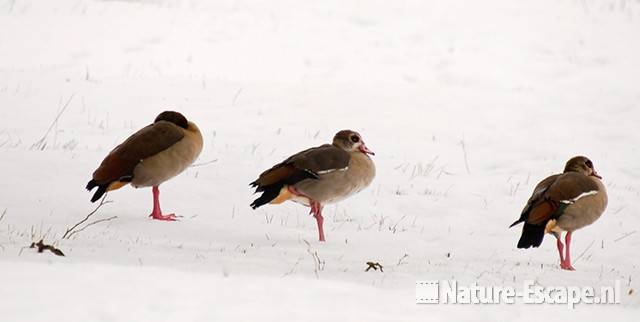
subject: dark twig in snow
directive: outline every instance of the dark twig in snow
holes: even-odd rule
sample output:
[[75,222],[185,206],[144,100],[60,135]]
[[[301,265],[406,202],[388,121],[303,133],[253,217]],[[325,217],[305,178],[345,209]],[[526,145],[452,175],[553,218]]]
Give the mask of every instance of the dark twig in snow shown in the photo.
[[208,165],[214,163],[218,161],[218,159],[212,159],[214,160],[207,161],[205,162],[192,164],[190,167],[198,167]]
[[70,239],[73,235],[85,230],[87,228],[93,225],[103,222],[110,221],[119,217],[115,216],[110,216],[112,217],[97,220],[89,223],[81,228],[77,230],[71,232],[67,237],[67,239]]
[[43,137],[31,146],[31,149],[44,150],[46,146],[46,141],[47,137],[52,129],[56,126],[61,116],[67,108],[75,95],[75,94],[76,93],[72,94],[64,105],[60,110],[51,124],[45,133]]
[[460,144],[462,148],[464,157],[465,165],[466,170],[469,175],[470,173],[470,169],[469,167],[467,154],[466,147],[465,143],[464,138],[460,141]]
[[398,261],[397,266],[399,266],[405,264],[407,263],[402,261],[410,256],[408,254],[404,254]]
[[397,231],[397,227],[399,223],[403,221],[406,217],[406,215],[403,215],[396,223],[389,227],[389,230],[393,233],[395,234]]
[[292,267],[290,271],[286,272],[283,276],[283,277],[288,276],[294,273],[299,263],[302,259],[302,257],[301,257],[297,259],[297,260]]
[[[636,231],[636,230],[629,232],[618,238],[613,241],[616,242],[617,242],[637,232]],[[0,218],[1,220],[1,216]],[[5,211],[6,213],[6,210]]]
[[107,195],[106,192],[100,202],[93,211],[90,212],[85,218],[66,230],[61,239],[69,239],[73,235],[79,232],[84,230],[90,226],[94,225],[98,223],[111,220],[117,218],[117,216],[112,216],[112,217],[95,221],[88,224],[79,229],[76,230],[77,227],[83,224],[89,220],[92,215],[94,215],[103,205],[113,202],[111,201],[105,201]]
[[316,278],[319,278],[319,271],[323,271],[325,267],[325,261],[320,259],[317,251],[312,251],[311,249],[311,245],[308,241],[304,240],[303,239],[304,243],[308,246],[307,251],[311,256],[313,260],[314,264],[314,272],[316,276]]
[[594,239],[589,245],[577,258],[574,262],[578,262],[593,245],[594,245],[595,241]]
[[235,107],[236,105],[237,100],[241,93],[243,89],[244,88],[239,88],[237,92],[235,94],[232,102],[232,106]]

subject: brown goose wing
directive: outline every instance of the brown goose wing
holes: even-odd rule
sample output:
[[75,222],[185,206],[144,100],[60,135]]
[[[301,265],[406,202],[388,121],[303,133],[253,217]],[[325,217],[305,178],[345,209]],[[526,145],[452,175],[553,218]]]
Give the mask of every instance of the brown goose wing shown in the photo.
[[350,159],[349,153],[342,149],[330,144],[320,146],[308,149],[300,152],[288,158],[284,161],[263,172],[250,186],[256,187],[256,192],[264,192],[261,197],[255,200],[251,205],[254,209],[271,201],[276,198],[281,188],[286,185],[292,185],[306,179],[318,179],[320,174],[327,171],[346,168],[348,166]]
[[540,207],[540,205],[544,203],[546,194],[547,194],[549,189],[558,179],[563,174],[556,174],[546,178],[536,185],[532,194],[524,208],[518,221],[514,222],[511,226],[513,226],[519,223],[527,220],[531,211],[535,208]]
[[583,194],[598,190],[598,186],[585,175],[575,172],[568,172],[557,177],[550,186],[546,189],[542,195],[531,202],[531,207],[526,222],[537,225],[545,224],[550,219],[554,219],[560,216],[564,208],[563,205],[567,205]]
[[97,185],[110,184],[111,182],[123,179],[130,181],[132,177],[134,169],[138,164],[142,160],[152,156],[170,147],[184,137],[184,133],[182,129],[170,122],[164,121],[159,121],[145,127],[132,135],[110,152],[98,168],[93,174],[93,180]]
[[598,190],[597,185],[585,175],[575,172],[568,172],[563,174],[553,175],[540,182],[536,187],[532,196],[523,210],[519,219],[510,226],[513,226],[521,222],[525,223],[521,237],[518,243],[518,248],[527,248],[531,246],[536,247],[540,245],[543,239],[545,226],[549,220],[556,219],[561,216],[565,207],[585,193]]
[[[303,176],[306,178],[318,178],[319,173],[336,169],[341,169],[347,167],[349,163],[350,157],[349,153],[344,150],[329,144],[308,149],[300,152],[288,158],[284,161],[265,171],[251,184],[258,187],[270,185],[294,176]],[[287,184],[292,184],[296,182],[287,182]]]

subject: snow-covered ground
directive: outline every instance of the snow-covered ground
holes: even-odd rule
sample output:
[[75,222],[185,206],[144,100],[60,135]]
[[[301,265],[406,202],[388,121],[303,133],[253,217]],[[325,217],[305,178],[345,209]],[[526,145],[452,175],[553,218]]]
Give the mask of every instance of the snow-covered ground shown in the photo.
[[[63,0],[6,0],[0,2],[0,171],[0,313],[2,321],[298,321],[553,320],[604,317],[612,321],[636,321],[639,315],[640,177],[640,1],[624,0],[347,1]],[[151,190],[126,188],[113,192],[92,219],[116,218],[87,228],[70,239],[61,238],[66,229],[95,209],[84,187],[94,169],[111,148],[166,109],[177,109],[201,126],[206,142],[198,164],[161,187],[163,209],[184,216],[179,222],[157,222],[146,218],[151,209]],[[346,128],[358,130],[376,155],[377,177],[369,188],[358,195],[325,209],[327,243],[318,243],[315,222],[304,207],[294,203],[251,210],[248,205],[254,198],[248,185],[263,169],[302,149],[328,142],[336,131]],[[520,228],[506,228],[517,217],[537,181],[561,170],[566,159],[579,153],[591,157],[609,189],[610,203],[601,220],[573,235],[574,272],[560,271],[553,238],[547,237],[539,250],[517,250]],[[519,286],[526,279],[550,286],[604,286],[622,281],[621,305],[580,305],[573,311],[562,305],[415,305],[415,281],[455,279],[461,284]],[[40,238],[61,248],[66,258],[23,248]],[[364,271],[367,261],[380,262],[386,271]]]

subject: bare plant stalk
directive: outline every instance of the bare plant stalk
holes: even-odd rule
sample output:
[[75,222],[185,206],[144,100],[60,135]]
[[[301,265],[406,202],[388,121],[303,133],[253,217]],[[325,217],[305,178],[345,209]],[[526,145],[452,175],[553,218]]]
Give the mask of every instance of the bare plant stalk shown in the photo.
[[286,272],[283,276],[288,276],[294,273],[299,263],[302,259],[302,257],[299,257],[292,267],[290,271]]
[[470,173],[470,169],[469,167],[467,154],[464,138],[460,141],[460,144],[462,148],[464,157],[465,165],[466,170],[469,175]]
[[397,227],[399,223],[403,221],[406,217],[406,215],[403,215],[393,226],[389,227],[389,230],[393,232],[395,234],[397,231]]
[[237,100],[242,92],[243,88],[239,88],[235,94],[232,101],[232,107],[235,107],[236,105]]
[[[622,236],[614,240],[614,242],[617,242],[637,232],[635,230],[627,233],[626,233]],[[2,218],[1,216],[0,219]],[[6,213],[6,210],[5,211]]]
[[112,216],[112,217],[101,219],[91,222],[81,228],[70,232],[68,236],[67,235],[67,239],[70,239],[73,235],[85,230],[87,228],[93,225],[103,222],[110,221],[119,217],[115,216]]
[[75,95],[75,94],[76,93],[72,94],[64,105],[58,113],[53,121],[41,139],[34,143],[31,147],[31,149],[44,150],[46,144],[45,140],[46,142],[47,137],[51,131],[57,123],[61,116],[67,108]]
[[325,266],[325,261],[320,259],[319,255],[318,255],[317,251],[313,251],[311,248],[311,244],[307,241],[303,240],[307,245],[307,253],[312,257],[314,264],[314,272],[316,276],[316,278],[319,278],[319,272],[324,270]]
[[105,194],[96,208],[88,214],[85,218],[66,230],[61,239],[68,239],[74,234],[85,229],[89,226],[96,224],[103,221],[111,220],[117,218],[117,215],[109,218],[96,221],[89,223],[79,230],[76,230],[77,227],[83,224],[89,220],[92,215],[94,215],[103,205],[113,202],[111,201],[105,201],[107,194]]
[[592,242],[587,247],[574,261],[574,263],[579,261],[592,246],[594,245],[595,241],[596,240],[592,240]]
[[398,261],[397,265],[395,266],[399,266],[405,264],[407,263],[403,261],[405,260],[405,259],[409,257],[409,255],[408,254],[404,254]]
[[214,159],[206,162],[198,163],[196,163],[189,166],[191,167],[198,167],[203,166],[214,163],[218,161],[218,159]]

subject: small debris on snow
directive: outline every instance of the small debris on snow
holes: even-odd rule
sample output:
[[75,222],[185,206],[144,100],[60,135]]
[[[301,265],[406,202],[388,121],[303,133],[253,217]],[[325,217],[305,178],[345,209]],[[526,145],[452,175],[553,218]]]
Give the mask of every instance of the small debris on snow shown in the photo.
[[29,248],[37,248],[37,252],[42,254],[44,250],[48,250],[52,252],[54,254],[58,256],[65,256],[63,252],[59,249],[51,245],[45,244],[41,238],[41,240],[36,243],[37,242],[32,242]]
[[365,270],[365,272],[368,272],[372,268],[377,271],[379,268],[381,272],[385,272],[383,270],[383,266],[377,262],[372,262],[370,261],[366,263],[368,266]]

